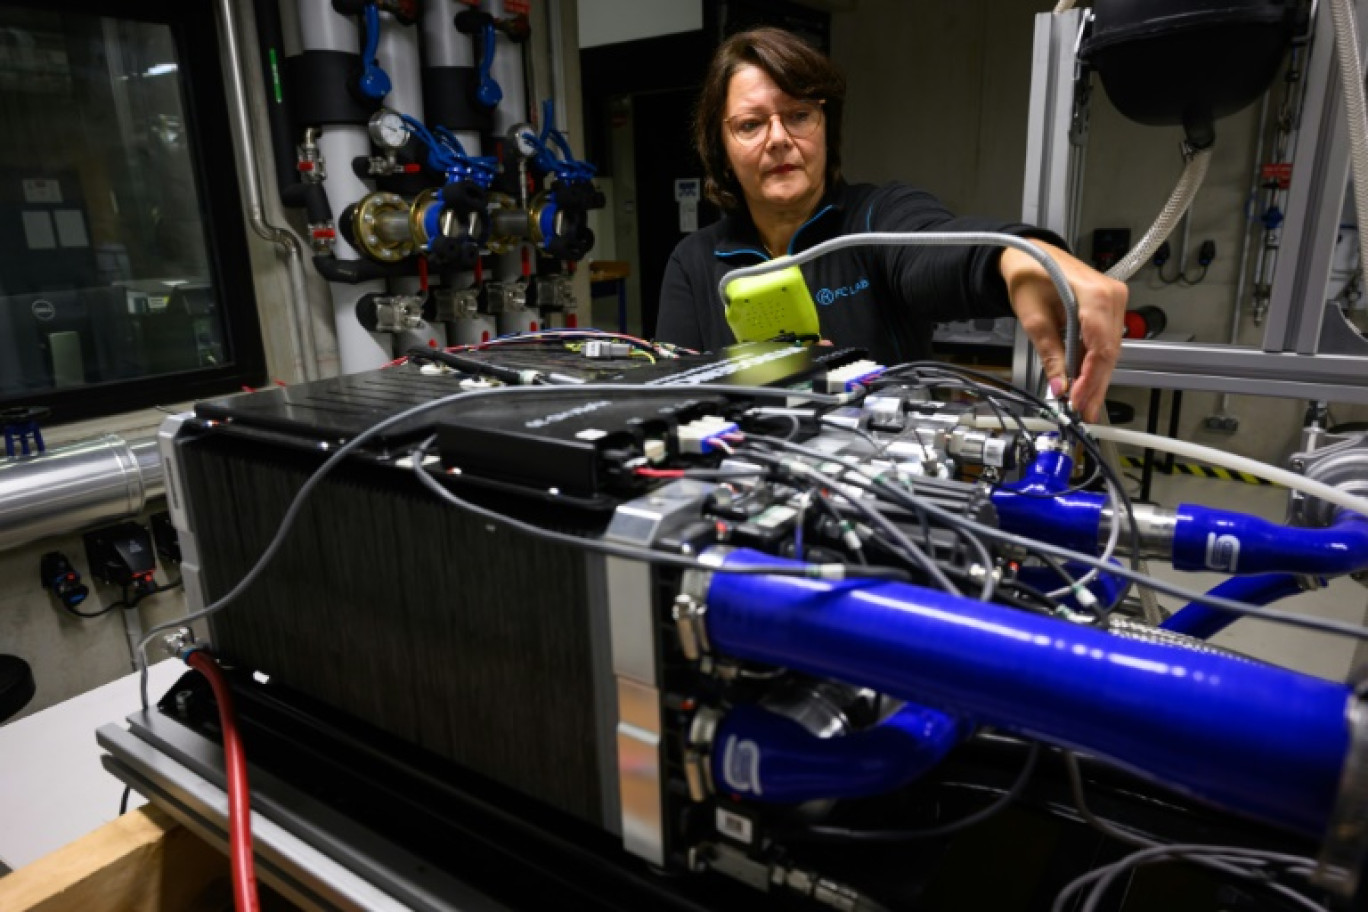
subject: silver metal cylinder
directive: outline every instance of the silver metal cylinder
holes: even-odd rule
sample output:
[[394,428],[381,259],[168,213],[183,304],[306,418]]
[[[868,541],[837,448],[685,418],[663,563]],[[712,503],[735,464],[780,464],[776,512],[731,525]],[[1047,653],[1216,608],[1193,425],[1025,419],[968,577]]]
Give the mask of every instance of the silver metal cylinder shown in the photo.
[[[1176,512],[1145,504],[1136,504],[1132,509],[1142,557],[1171,559],[1177,520]],[[1114,512],[1108,508],[1103,510],[1099,527],[1099,542],[1104,542],[1108,539]],[[1124,524],[1121,531],[1122,548],[1129,548],[1129,529]]]
[[69,532],[97,523],[111,521],[138,514],[151,499],[164,493],[164,475],[155,437],[129,442],[116,435],[108,435],[56,449],[32,458],[0,462],[0,551],[19,546],[44,537]]

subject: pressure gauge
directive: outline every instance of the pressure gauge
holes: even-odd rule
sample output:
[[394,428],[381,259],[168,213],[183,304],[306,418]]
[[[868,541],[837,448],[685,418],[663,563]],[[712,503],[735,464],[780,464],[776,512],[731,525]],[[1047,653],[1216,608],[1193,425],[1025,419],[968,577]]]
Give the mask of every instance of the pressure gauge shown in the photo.
[[539,149],[536,132],[533,126],[527,123],[521,123],[516,125],[509,130],[514,142],[517,153],[524,158],[532,158],[538,153]]
[[409,133],[400,114],[391,109],[381,108],[372,115],[369,122],[369,133],[372,140],[378,147],[388,150],[396,150],[401,148],[408,142]]

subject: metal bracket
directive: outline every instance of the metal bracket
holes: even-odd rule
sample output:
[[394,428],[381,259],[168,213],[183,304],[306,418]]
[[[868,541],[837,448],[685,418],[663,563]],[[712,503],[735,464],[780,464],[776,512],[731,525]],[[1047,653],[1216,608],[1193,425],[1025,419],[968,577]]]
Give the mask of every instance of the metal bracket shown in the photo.
[[681,648],[688,660],[696,663],[702,656],[710,651],[705,622],[706,606],[687,593],[682,593],[676,597],[672,609],[672,616],[678,631]]
[[690,797],[695,802],[701,802],[716,791],[711,771],[710,759],[717,729],[722,717],[718,711],[710,707],[701,707],[695,715],[690,725],[687,746],[684,755],[686,776]]
[[1349,745],[1329,826],[1312,879],[1313,883],[1342,897],[1351,898],[1358,889],[1361,870],[1368,855],[1368,706],[1364,703],[1368,694],[1368,667],[1361,667],[1350,677],[1353,695],[1348,706]]

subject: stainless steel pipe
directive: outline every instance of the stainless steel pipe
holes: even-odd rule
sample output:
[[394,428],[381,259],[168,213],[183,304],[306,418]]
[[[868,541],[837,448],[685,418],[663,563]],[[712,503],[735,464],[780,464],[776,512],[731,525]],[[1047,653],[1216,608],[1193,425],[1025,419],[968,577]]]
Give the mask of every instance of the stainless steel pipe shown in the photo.
[[112,434],[52,450],[39,456],[0,462],[0,551],[17,547],[41,538],[135,515],[152,499],[164,493],[164,476],[156,438],[129,441]]

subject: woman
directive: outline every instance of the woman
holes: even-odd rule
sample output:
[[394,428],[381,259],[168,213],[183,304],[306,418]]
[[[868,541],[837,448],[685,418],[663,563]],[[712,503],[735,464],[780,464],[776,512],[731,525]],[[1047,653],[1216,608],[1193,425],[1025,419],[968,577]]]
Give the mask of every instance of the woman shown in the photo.
[[[830,61],[795,35],[770,27],[736,34],[721,45],[710,63],[695,116],[694,139],[705,169],[704,193],[724,210],[725,218],[683,240],[673,253],[662,284],[657,338],[693,348],[713,349],[734,342],[715,288],[727,270],[802,251],[835,236],[872,231],[1000,231],[1032,238],[1061,265],[1079,301],[1083,360],[1069,398],[1085,418],[1094,418],[1119,355],[1127,288],[1067,254],[1055,234],[1028,226],[955,216],[929,194],[904,185],[850,185],[841,180],[840,145],[845,82]],[[1063,307],[1041,264],[1020,251],[993,247],[905,247],[853,247],[823,256],[802,268],[818,307],[823,336],[836,344],[866,348],[876,360],[889,364],[928,357],[933,323],[1015,313],[1036,349],[1056,393],[1064,381]]]

